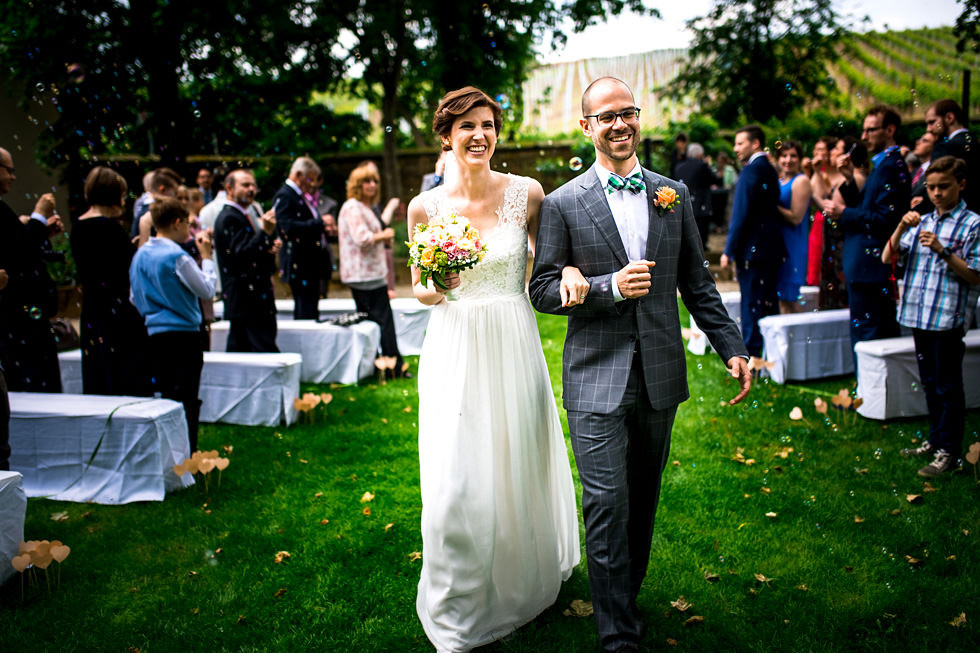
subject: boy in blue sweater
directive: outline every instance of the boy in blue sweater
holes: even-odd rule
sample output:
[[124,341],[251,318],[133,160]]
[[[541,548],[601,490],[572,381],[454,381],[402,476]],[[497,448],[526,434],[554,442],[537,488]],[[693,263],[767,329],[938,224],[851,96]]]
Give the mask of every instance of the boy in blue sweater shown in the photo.
[[160,396],[182,402],[186,414],[191,452],[197,450],[197,436],[200,408],[199,391],[201,370],[203,366],[203,348],[201,334],[202,315],[198,299],[210,299],[214,297],[217,270],[212,258],[212,243],[208,231],[197,234],[196,243],[203,261],[200,268],[180,245],[188,240],[190,231],[188,213],[180,201],[174,198],[166,198],[152,203],[150,212],[157,234],[138,250],[131,263],[130,274],[132,301],[145,320],[150,341],[150,360],[154,392]]
[[962,441],[965,424],[965,402],[962,367],[965,352],[964,335],[976,307],[980,280],[980,215],[968,210],[961,196],[966,187],[967,166],[961,159],[945,156],[932,162],[926,172],[926,190],[936,210],[923,216],[914,211],[906,213],[887,243],[882,256],[883,263],[891,263],[895,253],[907,254],[907,263],[898,310],[898,322],[912,329],[921,383],[926,396],[931,431],[928,440],[916,449],[902,449],[902,455],[933,455],[933,461],[918,471],[919,476],[934,477],[956,470],[962,450]]

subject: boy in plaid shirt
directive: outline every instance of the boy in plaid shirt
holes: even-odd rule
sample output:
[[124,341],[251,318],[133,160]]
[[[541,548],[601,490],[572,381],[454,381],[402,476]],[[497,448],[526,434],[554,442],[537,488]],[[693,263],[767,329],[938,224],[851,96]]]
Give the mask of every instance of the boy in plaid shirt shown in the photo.
[[918,471],[919,476],[934,477],[956,469],[961,453],[965,419],[965,403],[962,369],[965,348],[963,338],[976,307],[980,280],[980,215],[968,210],[961,196],[966,186],[967,166],[961,159],[945,156],[932,162],[926,172],[926,189],[936,210],[921,217],[915,210],[906,213],[887,243],[881,259],[886,263],[892,263],[893,253],[907,254],[907,263],[898,310],[898,323],[912,329],[921,383],[925,393],[929,412],[930,432],[929,439],[918,448],[901,450],[903,455],[933,455],[933,461]]

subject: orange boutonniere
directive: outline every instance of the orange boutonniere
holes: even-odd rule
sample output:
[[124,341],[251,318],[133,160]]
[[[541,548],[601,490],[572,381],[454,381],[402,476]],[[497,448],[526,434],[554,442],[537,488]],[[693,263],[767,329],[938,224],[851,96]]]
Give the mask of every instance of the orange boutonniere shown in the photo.
[[679,202],[679,199],[675,190],[668,186],[661,186],[656,190],[654,203],[657,208],[660,215],[662,215],[666,212],[672,212]]

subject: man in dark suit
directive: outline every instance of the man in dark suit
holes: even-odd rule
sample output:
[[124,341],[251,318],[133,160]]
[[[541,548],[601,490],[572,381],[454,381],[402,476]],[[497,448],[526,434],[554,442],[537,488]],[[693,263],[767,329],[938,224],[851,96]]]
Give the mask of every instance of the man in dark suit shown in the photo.
[[854,165],[846,153],[837,162],[838,168],[847,180],[840,188],[842,199],[835,199],[830,205],[830,219],[836,219],[844,234],[843,255],[843,270],[847,285],[851,321],[850,326],[852,348],[857,342],[899,336],[899,330],[896,320],[895,289],[890,279],[891,269],[881,261],[882,251],[910,203],[910,174],[894,138],[902,120],[891,107],[877,106],[870,109],[865,117],[862,139],[872,154],[872,171],[860,191],[854,180]]
[[[967,184],[963,197],[969,209],[975,212],[980,211],[980,143],[966,127],[967,117],[958,103],[950,99],[944,99],[934,103],[927,108],[925,118],[927,128],[936,139],[933,149],[932,160],[948,155],[963,159],[967,165]],[[923,215],[929,211],[920,211],[917,207],[916,211]]]
[[691,143],[687,149],[687,157],[676,164],[673,176],[687,187],[691,196],[693,210],[703,248],[707,252],[707,241],[709,228],[713,215],[712,186],[721,185],[722,181],[704,160],[704,147],[698,143]]
[[276,341],[277,330],[275,301],[271,277],[275,272],[275,254],[283,244],[276,237],[276,211],[272,208],[253,222],[249,215],[248,207],[254,200],[256,185],[253,174],[246,170],[236,170],[230,173],[231,181],[226,185],[227,195],[226,202],[216,221],[214,231],[215,249],[220,252],[219,268],[224,298],[224,315],[230,322],[227,352],[278,352]]
[[779,192],[778,177],[765,152],[765,134],[758,125],[747,125],[736,132],[733,150],[744,166],[740,174],[735,188],[731,221],[724,251],[720,261],[723,268],[734,264],[740,290],[741,330],[746,348],[752,356],[762,356],[763,339],[757,322],[762,318],[779,312],[777,286],[779,268],[787,255],[782,236],[782,217],[778,210]]
[[[706,266],[686,187],[640,167],[635,152],[640,137],[639,114],[630,88],[617,78],[605,77],[594,81],[583,94],[581,129],[595,144],[596,165],[546,197],[542,205],[534,265],[529,287],[531,300],[538,311],[569,316],[563,361],[563,397],[581,484],[592,601],[602,646],[609,651],[636,651],[645,629],[635,603],[649,563],[653,524],[677,405],[688,398],[684,351],[677,306],[677,290],[741,386],[731,404],[742,400],[749,391],[751,377],[737,327],[728,316]],[[564,303],[561,296],[566,265],[579,269],[584,278]]]
[[[61,231],[61,221],[55,212],[54,196],[45,193],[38,201],[30,217],[23,221],[4,200],[0,199],[0,269],[6,270],[6,286],[0,293],[0,361],[10,391],[58,393],[62,390],[56,343],[50,320],[57,313],[57,294],[55,286],[48,273],[42,252],[48,248],[48,236]],[[0,196],[7,196],[16,177],[14,163],[9,152],[0,147]]]
[[324,274],[323,266],[329,263],[329,250],[324,248],[324,232],[331,222],[327,216],[320,216],[317,209],[306,197],[312,191],[321,170],[313,160],[306,156],[297,158],[292,165],[288,179],[275,195],[273,202],[277,224],[283,240],[283,249],[280,255],[280,267],[292,291],[294,302],[294,319],[319,319],[318,303],[320,292],[320,281]]
[[925,173],[930,164],[936,138],[928,129],[916,140],[913,153],[920,163],[912,175],[910,191],[911,208],[924,215],[932,211],[934,207],[928,197],[925,185],[926,178]]

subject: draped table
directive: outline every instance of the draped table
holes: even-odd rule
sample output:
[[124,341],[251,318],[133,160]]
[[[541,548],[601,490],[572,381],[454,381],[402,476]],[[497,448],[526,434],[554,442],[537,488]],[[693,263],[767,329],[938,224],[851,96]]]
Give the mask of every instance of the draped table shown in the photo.
[[[302,356],[294,353],[243,353],[205,352],[199,396],[202,401],[200,417],[201,422],[275,426],[284,422],[288,425],[296,421],[297,413],[292,400],[299,396]],[[59,354],[63,392],[82,394],[81,350],[69,350]]]
[[[858,363],[858,383],[856,393],[863,401],[857,412],[867,418],[885,420],[900,417],[928,415],[925,394],[921,386],[914,346],[913,337],[901,337],[861,342],[855,346]],[[980,330],[969,330],[964,339],[966,350],[962,366],[967,409],[980,407]]]
[[763,337],[763,357],[774,365],[768,372],[775,382],[802,381],[854,373],[854,362],[850,340],[850,320],[849,309],[831,310],[768,316],[759,320],[759,327]]
[[[687,348],[692,354],[703,355],[710,349],[710,344],[702,330],[697,325],[692,315],[690,321],[690,337]],[[720,292],[722,301],[729,315],[741,330],[741,298],[740,291]],[[816,312],[818,308],[819,288],[815,286],[802,286],[801,291],[801,312]]]
[[[390,302],[393,313],[399,350],[402,355],[418,355],[420,351],[432,307],[421,304],[416,298],[394,298]],[[346,298],[319,299],[320,320],[327,320],[351,313],[356,311],[354,300]],[[294,303],[292,299],[276,299],[277,319],[281,321],[292,321]],[[219,301],[214,304],[215,317],[220,318],[223,314],[223,303]]]
[[120,504],[138,501],[162,501],[166,492],[191,485],[193,481],[189,474],[180,479],[171,468],[190,456],[187,426],[182,405],[171,400],[134,397],[62,394],[21,393],[11,392],[10,397],[11,416],[10,423],[11,469],[22,473],[24,492],[31,497],[45,497],[66,501]]
[[23,487],[21,474],[13,471],[0,471],[0,584],[15,573],[15,569],[10,565],[10,560],[18,555],[18,545],[24,538],[24,524],[27,502]]
[[[308,320],[278,320],[276,344],[281,352],[296,353],[302,356],[300,380],[304,382],[356,384],[360,379],[373,375],[375,371],[374,361],[377,356],[380,342],[380,328],[374,322],[366,321],[346,327],[337,326]],[[211,324],[211,348],[216,351],[225,351],[227,344],[229,324],[226,320]]]

